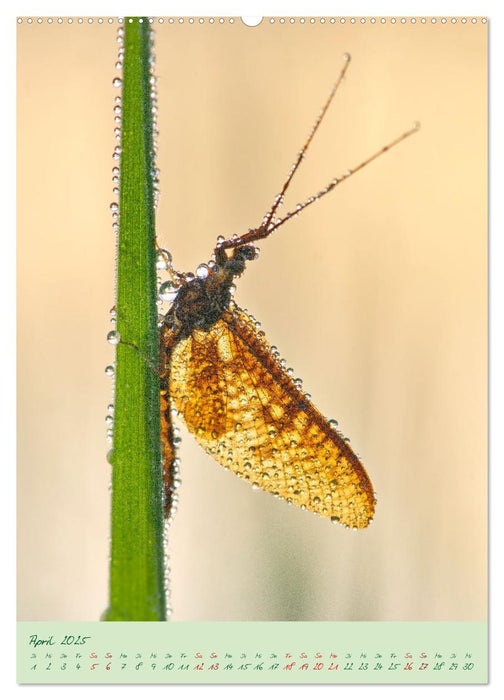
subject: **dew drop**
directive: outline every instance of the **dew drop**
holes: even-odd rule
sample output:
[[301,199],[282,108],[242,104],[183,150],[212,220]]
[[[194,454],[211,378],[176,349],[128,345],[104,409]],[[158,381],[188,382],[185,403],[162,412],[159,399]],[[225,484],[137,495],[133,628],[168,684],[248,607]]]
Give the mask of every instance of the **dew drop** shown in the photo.
[[201,279],[206,279],[208,276],[209,272],[209,268],[207,264],[203,263],[197,267],[196,272],[197,277]]
[[121,78],[117,77],[115,77],[112,82],[113,87],[118,88],[122,87],[122,82]]
[[110,344],[115,345],[119,344],[121,337],[119,332],[115,330],[111,330],[107,335],[107,340]]
[[172,257],[170,252],[164,249],[160,249],[156,256],[156,269],[167,269],[169,265],[172,261]]
[[115,375],[115,369],[113,365],[108,365],[105,369],[105,373],[106,375],[111,377]]
[[172,281],[165,281],[161,286],[159,290],[159,295],[163,301],[173,301],[176,297],[178,292],[177,288]]
[[338,426],[338,421],[337,421],[334,419],[330,419],[328,422],[330,427],[334,430],[336,430]]

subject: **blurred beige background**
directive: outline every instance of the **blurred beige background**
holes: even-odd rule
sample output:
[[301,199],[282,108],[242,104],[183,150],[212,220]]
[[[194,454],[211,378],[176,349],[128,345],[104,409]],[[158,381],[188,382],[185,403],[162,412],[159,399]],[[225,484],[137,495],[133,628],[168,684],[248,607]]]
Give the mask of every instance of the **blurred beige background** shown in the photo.
[[[178,269],[191,270],[210,257],[217,236],[243,232],[261,222],[339,72],[344,51],[353,54],[349,73],[290,191],[284,212],[420,120],[422,130],[348,181],[261,244],[261,254],[238,284],[237,301],[261,321],[270,343],[277,345],[322,412],[337,419],[369,471],[379,498],[375,521],[366,532],[351,532],[260,493],[221,468],[183,432],[180,506],[169,539],[173,620],[480,620],[486,617],[487,241],[486,232],[486,25],[393,24],[268,23],[249,29],[238,20],[233,24],[156,24],[161,195],[157,216],[159,243],[171,250]],[[117,24],[80,24],[18,26],[18,174],[18,615],[21,620],[96,620],[107,605],[110,477],[104,421],[113,386],[103,371],[115,352],[105,341],[114,294],[115,239],[111,224],[114,87]]]

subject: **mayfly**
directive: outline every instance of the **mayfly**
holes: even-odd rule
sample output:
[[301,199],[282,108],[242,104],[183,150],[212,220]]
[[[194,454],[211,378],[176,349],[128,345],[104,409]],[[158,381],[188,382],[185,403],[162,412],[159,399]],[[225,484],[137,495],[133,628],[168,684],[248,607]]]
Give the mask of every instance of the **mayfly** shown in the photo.
[[256,242],[269,236],[293,216],[330,192],[338,185],[417,130],[416,125],[350,170],[281,218],[276,218],[277,211],[299,166],[347,71],[350,57],[346,54],[343,68],[274,202],[259,226],[242,235],[226,239],[219,236],[211,265],[199,265],[196,275],[174,271],[167,253],[162,251],[173,279],[164,285],[165,297],[174,301],[162,320],[160,335],[162,429],[162,444],[164,459],[165,513],[170,514],[177,466],[173,443],[172,413],[178,414],[203,448],[222,465],[252,485],[300,507],[355,529],[366,528],[374,516],[376,500],[372,484],[361,462],[337,428],[336,422],[325,419],[286,370],[276,351],[270,346],[252,318],[233,301],[234,280],[244,272],[246,265],[257,256]]

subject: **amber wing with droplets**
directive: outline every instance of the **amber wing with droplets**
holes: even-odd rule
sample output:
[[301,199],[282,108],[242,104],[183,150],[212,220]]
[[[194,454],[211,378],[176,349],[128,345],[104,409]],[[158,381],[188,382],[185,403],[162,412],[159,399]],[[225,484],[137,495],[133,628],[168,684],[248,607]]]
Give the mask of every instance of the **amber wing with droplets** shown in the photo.
[[[260,331],[245,312],[233,305],[209,331],[195,330],[188,338],[175,342],[171,331],[165,327],[162,340],[165,354],[163,376],[171,407],[175,408],[202,447],[222,465],[250,483],[289,502],[352,528],[366,528],[374,515],[375,499],[372,485],[364,468],[345,440],[307,399],[281,365]],[[166,415],[163,424],[169,423],[169,407],[165,402]]]

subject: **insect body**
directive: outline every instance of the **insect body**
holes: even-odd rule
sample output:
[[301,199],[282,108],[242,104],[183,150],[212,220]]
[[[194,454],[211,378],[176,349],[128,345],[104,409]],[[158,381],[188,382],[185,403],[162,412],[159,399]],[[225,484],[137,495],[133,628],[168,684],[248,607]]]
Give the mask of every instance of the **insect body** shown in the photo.
[[[304,155],[346,71],[348,56],[347,61],[280,193],[260,226],[239,237],[219,241],[215,249],[213,266],[205,268],[200,276],[187,275],[171,271],[176,284],[176,296],[170,309],[162,321],[160,339],[161,374],[162,434],[164,461],[165,505],[168,514],[171,504],[175,465],[171,411],[176,411],[203,448],[221,464],[254,486],[282,498],[291,503],[356,529],[365,528],[373,518],[376,500],[371,482],[362,464],[336,426],[318,411],[287,371],[277,352],[270,346],[252,318],[235,304],[232,298],[234,280],[244,272],[247,263],[256,257],[255,241],[265,238],[290,218],[291,214],[275,221],[274,217],[292,178]],[[416,127],[382,149],[298,207],[297,212],[326,194],[338,184],[382,153],[415,131]]]

